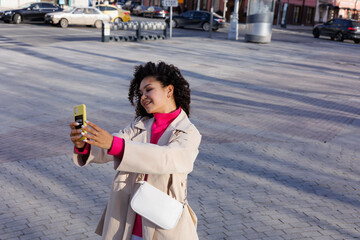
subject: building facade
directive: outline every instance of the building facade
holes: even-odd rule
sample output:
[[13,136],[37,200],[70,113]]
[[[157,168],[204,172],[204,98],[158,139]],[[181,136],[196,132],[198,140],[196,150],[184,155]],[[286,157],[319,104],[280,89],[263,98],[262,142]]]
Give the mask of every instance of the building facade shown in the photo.
[[[325,22],[332,18],[343,18],[356,19],[360,20],[360,0],[275,0],[274,19],[274,24],[279,24],[281,19],[285,19],[286,24],[295,25],[313,25],[318,23]],[[193,10],[197,9],[210,11],[212,1],[214,1],[214,11],[226,18],[227,22],[230,20],[230,16],[234,10],[235,0],[179,0],[179,7],[174,9],[174,13],[181,13],[189,10]],[[95,2],[95,0],[0,0],[0,7],[7,8],[18,8],[18,7],[31,2],[50,2],[65,6],[88,6],[90,2]],[[246,23],[246,17],[248,0],[239,0],[239,23]],[[132,1],[140,2],[147,6],[155,5],[156,6],[161,6],[161,0],[134,0]]]
[[360,20],[360,0],[336,0],[335,3],[334,14],[338,16],[339,17],[351,19],[356,19]]
[[[274,24],[280,23],[284,16],[286,24],[297,25],[306,25],[310,26],[318,23],[325,22],[332,18],[343,18],[356,19],[360,20],[360,0],[278,0],[275,2],[274,17]],[[230,16],[234,10],[235,0],[214,0],[214,11],[225,17],[228,22],[230,20]],[[210,11],[211,7],[211,0],[184,0],[183,4],[179,4],[182,10],[190,10],[199,8],[201,10],[206,10]],[[246,23],[246,19],[248,0],[239,0],[239,23]],[[279,6],[281,11],[278,13]]]

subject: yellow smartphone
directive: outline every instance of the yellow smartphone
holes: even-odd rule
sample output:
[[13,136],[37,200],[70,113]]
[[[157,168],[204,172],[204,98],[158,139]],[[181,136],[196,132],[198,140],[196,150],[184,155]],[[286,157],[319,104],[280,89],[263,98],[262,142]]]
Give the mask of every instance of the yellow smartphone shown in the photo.
[[[73,110],[74,114],[74,121],[78,123],[80,124],[74,128],[78,129],[81,129],[83,124],[85,127],[86,125],[86,105],[84,104],[80,104],[82,105],[75,106]],[[80,140],[85,140],[87,139],[83,136]],[[86,133],[86,131],[83,132]]]

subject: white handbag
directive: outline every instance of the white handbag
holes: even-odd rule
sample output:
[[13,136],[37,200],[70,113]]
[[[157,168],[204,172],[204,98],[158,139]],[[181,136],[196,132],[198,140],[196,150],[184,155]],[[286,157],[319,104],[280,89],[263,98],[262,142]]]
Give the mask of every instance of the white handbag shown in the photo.
[[185,204],[180,202],[161,191],[145,181],[138,181],[137,183],[141,184],[137,191],[135,193],[131,200],[130,204],[133,210],[140,215],[160,227],[167,230],[174,228],[178,222],[182,214]]

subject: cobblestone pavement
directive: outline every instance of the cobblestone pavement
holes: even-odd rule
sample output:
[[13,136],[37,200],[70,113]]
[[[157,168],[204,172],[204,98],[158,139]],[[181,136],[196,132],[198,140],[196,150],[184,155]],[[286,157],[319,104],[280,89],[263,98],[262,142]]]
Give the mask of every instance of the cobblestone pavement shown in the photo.
[[192,120],[203,135],[200,153],[189,179],[189,202],[199,217],[198,232],[201,239],[282,239],[360,239],[360,166],[359,162],[360,110],[360,62],[358,45],[311,38],[307,35],[274,30],[273,43],[263,45],[251,44],[240,41],[228,41],[221,38],[196,38],[180,37],[170,40],[139,43],[101,43],[96,41],[48,43],[42,46],[17,43],[4,45],[0,50],[0,202],[0,240],[49,239],[100,239],[93,233],[106,202],[114,173],[111,164],[95,165],[84,168],[75,167],[71,159],[72,147],[68,139],[68,124],[71,120],[72,107],[80,103],[87,103],[89,119],[111,132],[115,132],[126,125],[133,117],[133,110],[127,102],[127,89],[134,65],[150,61],[163,60],[177,65],[190,82],[192,89]]

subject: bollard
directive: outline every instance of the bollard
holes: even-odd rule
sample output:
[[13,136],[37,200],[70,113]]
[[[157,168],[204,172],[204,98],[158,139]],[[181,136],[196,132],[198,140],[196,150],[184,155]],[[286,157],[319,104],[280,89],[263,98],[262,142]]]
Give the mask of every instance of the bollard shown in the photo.
[[264,0],[260,1],[254,0],[249,0],[247,12],[246,23],[246,29],[245,40],[246,42],[263,43],[271,43],[272,28],[274,13],[275,0]]
[[163,31],[163,34],[164,38],[162,39],[166,39],[167,37],[167,27],[165,27]]
[[143,40],[147,41],[148,39],[149,41],[149,37],[146,35],[141,35],[140,39]]
[[110,32],[110,24],[106,22],[103,22],[102,27],[102,42],[109,42]]
[[142,21],[136,31],[136,36],[138,40],[142,40],[141,35],[143,25]]

